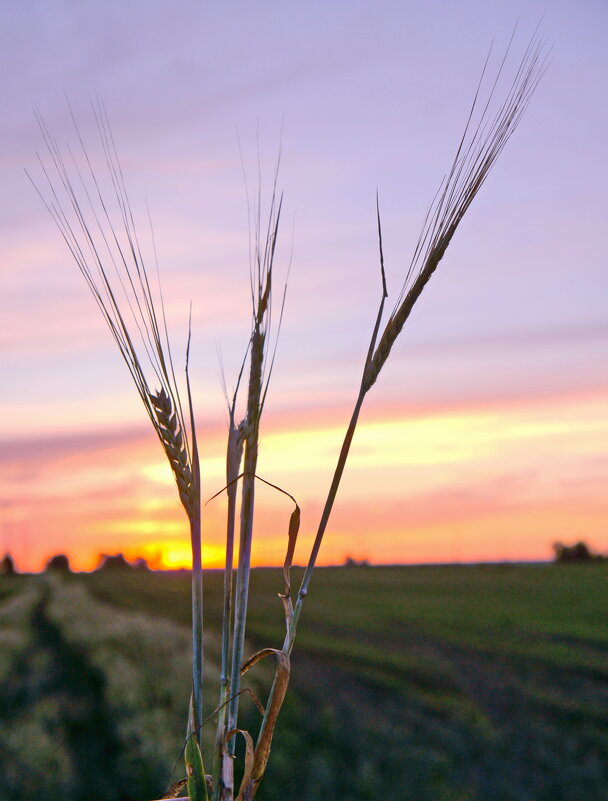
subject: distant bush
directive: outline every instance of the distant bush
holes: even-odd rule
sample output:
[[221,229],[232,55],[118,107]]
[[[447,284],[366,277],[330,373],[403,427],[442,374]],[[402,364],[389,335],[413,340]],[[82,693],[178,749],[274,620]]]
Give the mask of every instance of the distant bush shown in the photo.
[[64,554],[58,554],[49,559],[46,564],[46,571],[65,572],[71,572],[71,569],[68,557]]
[[7,552],[4,557],[0,563],[0,575],[15,575],[16,573],[13,557]]
[[584,541],[579,541],[574,544],[569,546],[557,541],[553,546],[555,555],[555,562],[559,563],[586,562],[606,561],[606,557],[600,554],[594,553]]
[[129,562],[122,553],[108,555],[100,553],[98,565],[95,570],[115,570],[134,569],[141,570],[148,569],[148,566],[145,560],[141,557],[137,559],[133,562]]
[[356,559],[351,556],[347,556],[343,564],[344,567],[369,567],[369,561],[365,558],[360,560]]

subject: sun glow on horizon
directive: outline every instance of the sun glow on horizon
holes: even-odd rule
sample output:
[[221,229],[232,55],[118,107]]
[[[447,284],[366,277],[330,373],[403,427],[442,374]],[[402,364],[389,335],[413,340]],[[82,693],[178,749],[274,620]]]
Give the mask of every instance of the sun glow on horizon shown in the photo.
[[[586,539],[598,550],[607,550],[605,527],[608,503],[605,499],[608,443],[607,392],[587,396],[557,397],[544,400],[426,411],[412,416],[398,410],[369,407],[361,419],[318,563],[341,563],[348,555],[375,563],[491,559],[549,558],[554,540]],[[75,569],[93,570],[101,553],[123,553],[129,558],[143,557],[156,569],[190,568],[191,560],[188,520],[177,498],[171,468],[161,461],[153,437],[106,442],[98,435],[66,442],[65,451],[42,453],[33,467],[35,478],[24,491],[22,482],[16,501],[4,509],[4,545],[22,569],[40,569],[53,553],[68,553]],[[258,474],[295,495],[302,509],[302,525],[295,562],[305,563],[344,433],[331,418],[325,424],[318,414],[308,418],[304,414],[281,425],[271,418],[261,444]],[[291,503],[275,490],[261,484],[256,489],[257,512],[252,559],[254,565],[280,565],[284,559]],[[216,568],[224,566],[225,498],[221,496],[203,507],[203,557],[205,567]],[[206,433],[203,462],[203,502],[223,486],[224,428],[220,425]],[[13,455],[3,470],[7,482],[18,481],[18,466]],[[95,479],[69,479],[96,464]]]
[[[170,570],[184,568],[189,570],[192,566],[192,555],[190,543],[186,541],[161,540],[146,543],[136,551],[128,553],[131,558],[143,557],[152,569],[165,569]],[[203,544],[203,568],[220,568],[224,566],[224,553],[221,547],[210,544]]]

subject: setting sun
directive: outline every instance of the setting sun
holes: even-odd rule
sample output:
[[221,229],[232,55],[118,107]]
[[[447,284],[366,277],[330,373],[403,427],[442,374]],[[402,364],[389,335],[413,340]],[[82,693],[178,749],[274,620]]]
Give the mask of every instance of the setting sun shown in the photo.
[[[189,543],[184,538],[184,542],[164,541],[151,541],[142,546],[137,553],[133,553],[133,557],[142,556],[151,568],[172,570],[181,568],[190,569],[192,565],[192,555]],[[203,545],[203,565],[207,568],[218,568],[223,567],[223,548],[211,545]]]

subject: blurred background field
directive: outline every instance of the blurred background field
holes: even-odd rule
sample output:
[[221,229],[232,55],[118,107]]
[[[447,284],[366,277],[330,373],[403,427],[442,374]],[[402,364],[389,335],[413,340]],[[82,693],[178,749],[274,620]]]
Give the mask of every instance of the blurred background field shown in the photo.
[[[608,773],[608,564],[592,564],[322,568],[314,578],[293,657],[292,684],[277,730],[268,773],[257,797],[262,801],[370,801],[381,798],[412,801],[605,801]],[[56,571],[37,576],[0,576],[0,801],[144,801],[160,796],[167,785],[184,775],[180,755],[190,679],[189,654],[190,574],[115,568],[77,575]],[[249,634],[249,648],[281,645],[283,630],[280,569],[256,569],[253,574]],[[206,573],[207,670],[216,687],[218,646],[214,622],[220,619],[222,574]],[[263,698],[271,667],[262,664],[249,684]],[[248,726],[253,730],[260,718],[253,703],[244,702]],[[211,713],[216,702],[215,693],[206,699]]]

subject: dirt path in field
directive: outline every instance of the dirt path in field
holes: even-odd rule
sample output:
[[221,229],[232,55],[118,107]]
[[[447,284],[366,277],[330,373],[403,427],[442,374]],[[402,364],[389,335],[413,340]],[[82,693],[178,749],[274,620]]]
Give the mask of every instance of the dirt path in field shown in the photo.
[[[116,773],[116,762],[119,750],[118,740],[104,700],[104,678],[83,653],[67,641],[47,610],[50,592],[46,586],[34,608],[29,623],[31,641],[17,659],[10,674],[0,685],[0,726],[20,724],[23,732],[29,731],[28,720],[33,719],[40,725],[52,748],[40,749],[40,759],[34,760],[21,752],[18,741],[11,758],[12,768],[10,772],[12,800],[43,798],[50,801],[60,797],[72,801],[118,801],[115,788],[111,782]],[[49,773],[53,772],[53,747],[64,756],[64,775],[53,782]],[[61,785],[69,781],[69,792],[65,794]],[[34,753],[39,745],[35,740],[29,744]],[[19,767],[20,755],[23,759],[23,768]]]

